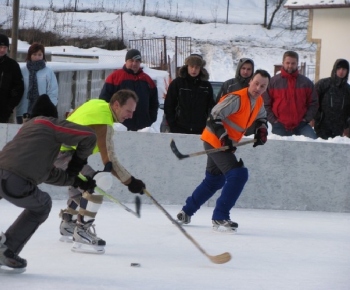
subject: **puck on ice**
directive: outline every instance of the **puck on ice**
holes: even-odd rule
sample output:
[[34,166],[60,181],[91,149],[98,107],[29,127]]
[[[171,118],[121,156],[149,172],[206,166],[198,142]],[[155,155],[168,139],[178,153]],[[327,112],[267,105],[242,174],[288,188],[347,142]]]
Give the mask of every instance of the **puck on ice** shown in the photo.
[[140,264],[138,263],[131,263],[131,265],[129,266],[134,267],[140,267]]

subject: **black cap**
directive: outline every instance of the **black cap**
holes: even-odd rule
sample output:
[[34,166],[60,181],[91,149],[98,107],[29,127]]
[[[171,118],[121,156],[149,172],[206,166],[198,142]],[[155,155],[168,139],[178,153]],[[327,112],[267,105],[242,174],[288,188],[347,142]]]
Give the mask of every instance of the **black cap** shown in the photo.
[[2,34],[0,34],[0,46],[5,46],[9,47],[9,39],[6,35]]
[[141,54],[139,50],[135,49],[132,49],[130,50],[126,53],[125,60],[126,61],[130,59],[136,60],[140,60],[141,62]]
[[58,112],[56,107],[51,101],[48,95],[46,94],[42,94],[44,95],[40,95],[33,105],[32,112],[30,117],[33,118],[39,116],[58,118]]

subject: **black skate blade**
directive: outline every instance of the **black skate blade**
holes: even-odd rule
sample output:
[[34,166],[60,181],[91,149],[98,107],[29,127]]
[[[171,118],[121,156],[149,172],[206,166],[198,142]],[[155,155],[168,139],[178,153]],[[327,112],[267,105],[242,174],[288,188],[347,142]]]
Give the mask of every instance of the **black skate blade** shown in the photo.
[[20,274],[26,271],[26,268],[14,268],[8,267],[4,265],[0,265],[0,275],[5,275]]

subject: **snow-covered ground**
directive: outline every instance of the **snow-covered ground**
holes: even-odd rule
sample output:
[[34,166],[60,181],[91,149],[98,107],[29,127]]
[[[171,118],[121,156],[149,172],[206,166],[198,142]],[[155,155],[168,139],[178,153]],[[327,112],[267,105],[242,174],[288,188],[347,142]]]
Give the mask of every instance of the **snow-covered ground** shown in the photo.
[[[143,205],[141,209],[141,219],[136,218],[115,203],[105,202],[100,209],[96,221],[96,228],[98,235],[107,241],[106,253],[102,255],[73,253],[70,244],[59,242],[59,221],[58,214],[60,209],[65,207],[65,202],[54,200],[52,211],[48,219],[38,230],[25,247],[21,254],[28,262],[27,272],[17,275],[0,275],[0,289],[52,290],[103,289],[163,290],[167,289],[238,290],[348,290],[350,283],[349,271],[350,267],[350,215],[345,213],[307,212],[266,210],[232,209],[232,220],[239,222],[239,231],[234,235],[220,234],[211,231],[211,216],[213,208],[202,207],[192,219],[192,223],[184,227],[188,234],[210,255],[218,255],[225,252],[231,253],[233,259],[225,264],[214,264],[196,248],[192,242],[154,205]],[[21,211],[3,200],[0,203],[0,228],[3,232]],[[166,209],[174,218],[182,206],[165,206]],[[141,263],[141,268],[130,267],[130,263]],[[156,200],[159,193],[155,190],[152,194]],[[133,208],[132,204],[126,206]]]
[[[74,6],[74,1],[48,0],[37,0],[34,5],[31,0],[21,0],[21,7],[19,28],[35,27],[42,30],[57,32],[64,37],[87,37],[96,36],[108,38],[122,37],[120,13],[114,12],[123,12],[123,37],[126,44],[133,39],[161,38],[166,36],[168,54],[172,59],[174,52],[174,37],[192,37],[192,52],[202,54],[207,63],[206,67],[212,81],[224,81],[234,76],[238,60],[243,57],[253,58],[256,68],[262,68],[273,74],[275,64],[280,64],[285,50],[296,50],[300,55],[300,62],[304,62],[308,65],[315,65],[315,47],[306,41],[307,29],[289,30],[291,12],[286,9],[281,8],[274,20],[272,29],[268,30],[262,27],[264,16],[264,0],[240,0],[230,1],[228,19],[230,24],[225,24],[227,13],[227,0],[199,0],[147,1],[146,12],[155,15],[186,20],[182,22],[170,21],[162,18],[147,16],[140,16],[143,1],[139,0],[127,1],[96,0],[76,1],[79,9],[103,9],[104,12],[92,13],[55,13],[49,10],[28,9],[35,7],[49,8],[51,3],[54,9]],[[0,18],[5,29],[12,26],[12,7],[4,5],[6,1],[0,0]],[[269,20],[277,1],[269,0],[268,15]],[[97,48],[78,50],[82,52],[91,53],[96,50],[100,54],[115,54],[107,51],[103,53]],[[47,50],[62,52],[63,48],[68,51],[73,49],[67,47],[48,47]],[[295,16],[295,25],[304,22],[308,19]],[[192,23],[198,19],[204,24]]]

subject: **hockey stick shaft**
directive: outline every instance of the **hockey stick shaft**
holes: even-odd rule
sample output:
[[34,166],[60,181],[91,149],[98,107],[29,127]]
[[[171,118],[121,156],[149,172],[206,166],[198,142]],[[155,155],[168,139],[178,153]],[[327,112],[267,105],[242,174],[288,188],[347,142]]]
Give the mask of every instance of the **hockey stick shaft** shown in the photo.
[[[201,155],[214,153],[222,151],[229,149],[229,146],[224,146],[219,148],[215,148],[197,152],[189,154],[184,154],[180,153],[176,145],[174,140],[171,140],[170,146],[174,154],[181,160],[186,158],[193,157]],[[243,141],[239,143],[235,144],[232,145],[236,147],[237,147],[246,145],[252,143],[256,142],[256,139],[250,139],[252,140]]]
[[231,257],[230,253],[226,252],[222,254],[215,256],[210,255],[198,244],[196,240],[194,240],[192,236],[190,236],[180,224],[175,220],[171,217],[171,216],[158,202],[145,188],[144,192],[152,201],[167,217],[175,226],[177,226],[180,231],[195,245],[197,249],[211,260],[211,262],[218,264],[222,264],[228,262],[231,258]]
[[[137,196],[135,201],[136,207],[136,212],[126,206],[113,196],[107,193],[99,187],[97,186],[96,185],[95,189],[98,193],[106,197],[112,201],[118,204],[124,208],[127,211],[131,213],[137,217],[140,218],[140,209],[141,203],[139,197]],[[79,173],[78,177],[84,181],[86,181],[87,180],[85,176],[83,174]]]

